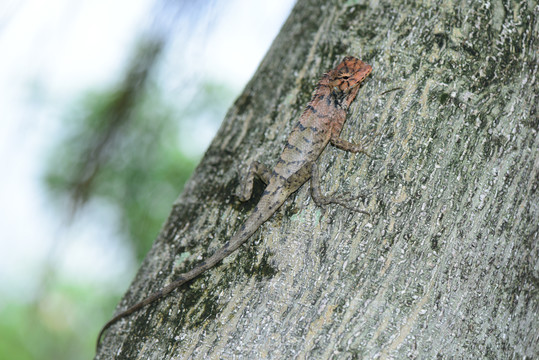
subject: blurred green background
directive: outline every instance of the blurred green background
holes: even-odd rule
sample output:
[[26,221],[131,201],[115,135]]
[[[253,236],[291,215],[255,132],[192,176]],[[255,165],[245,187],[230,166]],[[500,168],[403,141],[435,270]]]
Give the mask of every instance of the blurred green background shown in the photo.
[[185,1],[110,1],[5,1],[0,6],[0,98],[0,157],[4,168],[0,177],[0,219],[2,259],[0,266],[0,359],[87,359],[93,356],[97,331],[112,315],[114,309],[166,219],[173,203],[199,160],[229,107],[253,73],[291,9],[294,0],[255,2],[245,0]]

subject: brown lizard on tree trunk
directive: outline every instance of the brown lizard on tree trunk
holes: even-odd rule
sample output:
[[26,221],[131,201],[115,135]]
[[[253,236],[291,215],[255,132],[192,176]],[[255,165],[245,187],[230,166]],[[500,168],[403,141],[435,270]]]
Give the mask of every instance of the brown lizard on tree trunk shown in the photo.
[[[257,205],[241,227],[223,247],[218,250],[210,257],[199,264],[193,269],[179,276],[177,280],[120,313],[115,316],[103,326],[98,336],[97,343],[98,347],[103,332],[118,320],[129,315],[169,293],[214,266],[234,251],[251,237],[263,223],[267,221],[285,201],[288,197],[311,178],[311,193],[314,201],[320,205],[336,203],[349,208],[346,202],[321,195],[318,179],[318,171],[315,162],[329,142],[342,150],[355,153],[359,152],[366,153],[362,147],[342,139],[339,136],[346,118],[347,109],[358,93],[360,83],[372,72],[371,66],[354,57],[348,56],[334,69],[323,75],[311,100],[288,138],[283,151],[276,165],[272,171],[260,163],[254,162],[249,169],[249,173],[242,187],[240,197],[242,201],[248,200],[252,193],[254,176],[258,175],[267,185]],[[369,214],[362,210],[355,210],[364,213]]]

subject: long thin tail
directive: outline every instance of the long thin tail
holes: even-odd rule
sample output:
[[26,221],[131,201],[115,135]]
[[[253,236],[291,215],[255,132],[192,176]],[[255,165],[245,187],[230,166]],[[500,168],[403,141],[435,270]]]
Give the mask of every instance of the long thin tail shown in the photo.
[[190,280],[180,275],[180,278],[159,291],[150,295],[148,297],[132,306],[115,316],[104,325],[100,331],[97,338],[96,349],[98,349],[103,333],[113,324],[119,320],[148,305],[169,293],[176,288],[182,285]]
[[[190,271],[179,275],[178,279],[157,292],[152,294],[146,298],[118,314],[106,323],[100,331],[97,339],[96,350],[98,349],[103,333],[113,324],[119,320],[150,304],[168,294],[175,289],[181,286],[187,282],[195,278],[218,263],[233,252],[246,241],[250,238],[253,233],[275,212],[276,208],[271,212],[256,210],[250,215],[241,227],[225,245],[218,250],[210,257],[207,260],[203,261]],[[280,205],[278,203],[277,209]]]
[[187,282],[195,278],[222,260],[236,249],[231,249],[231,245],[232,241],[230,241],[217,251],[211,257],[204,261],[188,272],[182,274],[173,282],[139,302],[118,314],[106,323],[100,331],[97,340],[96,348],[98,348],[103,334],[110,326],[119,320],[150,304],[166,295]]

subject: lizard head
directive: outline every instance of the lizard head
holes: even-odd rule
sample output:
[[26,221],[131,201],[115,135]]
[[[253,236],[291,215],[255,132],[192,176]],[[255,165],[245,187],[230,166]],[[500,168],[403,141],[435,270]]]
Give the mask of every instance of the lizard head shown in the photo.
[[373,71],[371,66],[356,58],[351,56],[346,56],[343,60],[330,74],[330,84],[333,88],[337,88],[341,91],[345,92],[349,91],[357,86]]

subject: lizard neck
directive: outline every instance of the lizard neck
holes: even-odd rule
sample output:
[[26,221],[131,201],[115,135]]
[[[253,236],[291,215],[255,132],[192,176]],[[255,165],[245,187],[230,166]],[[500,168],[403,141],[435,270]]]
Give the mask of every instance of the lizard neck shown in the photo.
[[328,106],[332,106],[336,108],[340,108],[346,110],[347,106],[346,99],[348,92],[341,90],[337,87],[332,84],[334,80],[333,75],[329,73],[324,74],[317,87],[314,95],[309,105],[316,107],[319,103],[323,103]]

